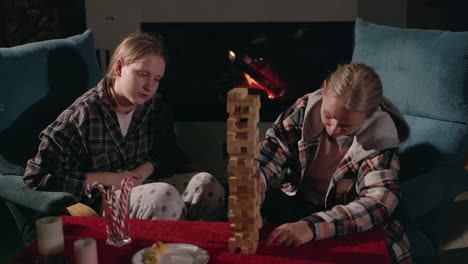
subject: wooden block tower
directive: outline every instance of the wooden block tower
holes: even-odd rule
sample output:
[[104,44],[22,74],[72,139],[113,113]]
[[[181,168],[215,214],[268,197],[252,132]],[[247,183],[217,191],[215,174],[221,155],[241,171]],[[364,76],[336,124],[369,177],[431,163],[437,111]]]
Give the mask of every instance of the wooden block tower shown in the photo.
[[232,174],[229,179],[230,193],[228,206],[229,208],[229,219],[231,230],[233,235],[229,240],[229,251],[234,252],[238,250],[243,254],[254,254],[257,249],[259,237],[258,230],[259,218],[261,217],[259,213],[259,195],[257,190],[259,174],[257,173],[258,167],[258,163],[254,160],[258,153],[259,133],[257,125],[259,121],[259,110],[261,106],[259,95],[248,95],[248,88],[235,88],[228,92],[227,101],[227,111],[229,114],[227,121],[227,150],[229,157],[228,171]]

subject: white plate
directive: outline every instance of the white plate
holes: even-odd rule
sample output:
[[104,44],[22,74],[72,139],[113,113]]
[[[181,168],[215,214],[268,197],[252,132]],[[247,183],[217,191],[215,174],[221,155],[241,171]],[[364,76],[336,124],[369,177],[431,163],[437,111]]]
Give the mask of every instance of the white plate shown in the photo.
[[[207,251],[197,246],[191,244],[177,243],[167,243],[168,249],[161,257],[161,264],[181,264],[186,263],[199,264],[203,264],[207,263],[209,259],[209,255]],[[143,264],[143,256],[145,251],[151,247],[147,247],[142,249],[135,253],[132,259],[132,264]]]

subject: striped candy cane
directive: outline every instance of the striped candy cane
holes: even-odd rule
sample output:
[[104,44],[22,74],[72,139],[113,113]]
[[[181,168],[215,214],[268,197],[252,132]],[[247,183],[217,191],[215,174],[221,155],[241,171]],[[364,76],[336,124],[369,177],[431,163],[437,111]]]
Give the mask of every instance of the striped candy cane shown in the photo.
[[98,182],[94,181],[96,182],[91,183],[86,185],[85,192],[88,198],[91,198],[91,193],[92,189],[98,189],[102,195],[103,199],[106,199],[106,191],[103,186],[103,185]]
[[126,229],[125,224],[127,223],[128,219],[128,202],[130,193],[133,187],[133,183],[131,179],[129,178],[125,178],[121,183],[121,191],[119,199],[119,207],[118,218],[120,219],[121,227],[122,230]]
[[116,194],[116,190],[115,186],[111,186],[108,191],[106,204],[109,210],[108,211],[109,215],[108,222],[108,229],[109,235],[113,241],[118,241],[121,236],[119,230],[119,220],[117,214],[117,205]]

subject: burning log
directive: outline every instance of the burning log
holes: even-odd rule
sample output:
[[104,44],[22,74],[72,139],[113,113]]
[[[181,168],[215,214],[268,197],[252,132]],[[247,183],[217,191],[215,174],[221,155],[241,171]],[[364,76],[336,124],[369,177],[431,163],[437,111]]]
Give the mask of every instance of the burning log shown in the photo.
[[237,56],[233,51],[229,51],[228,56],[232,64],[237,70],[242,71],[247,87],[253,89],[257,89],[264,90],[267,94],[269,99],[275,99],[283,96],[286,89],[286,85],[273,70],[270,63],[266,61],[262,58],[254,59],[247,55],[243,55]]

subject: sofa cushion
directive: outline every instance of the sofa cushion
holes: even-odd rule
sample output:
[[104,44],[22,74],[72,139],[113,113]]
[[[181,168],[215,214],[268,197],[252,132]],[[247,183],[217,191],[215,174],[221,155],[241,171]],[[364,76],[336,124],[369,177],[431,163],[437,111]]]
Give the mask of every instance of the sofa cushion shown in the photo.
[[9,48],[0,48],[0,151],[8,161],[24,166],[27,159],[32,157],[37,150],[38,138],[39,133],[49,124],[68,106],[80,95],[99,82],[101,75],[94,46],[94,38],[92,32],[89,28],[82,34],[62,39],[47,40]]
[[[63,39],[50,40],[32,43],[9,48],[0,48],[0,71],[1,75],[0,82],[0,131],[4,130],[17,118],[19,114],[46,95],[49,89],[48,75],[50,70],[54,70],[47,67],[50,53],[58,49],[62,49],[71,48],[77,52],[87,67],[87,89],[95,86],[101,77],[94,47],[94,38],[91,30],[89,29],[82,34]],[[71,62],[56,66],[65,69],[69,67]],[[64,53],[59,55],[68,55]],[[67,89],[65,86],[61,89]]]
[[379,25],[356,19],[355,46],[352,60],[373,67],[382,80],[384,95],[402,111],[411,129],[410,139],[401,147],[401,168],[399,177],[402,182],[399,210],[402,215],[402,221],[406,224],[408,237],[412,246],[412,255],[417,263],[431,263],[436,260],[440,246],[440,238],[445,212],[458,193],[468,190],[468,177],[460,164],[454,162],[462,159],[468,148],[468,68],[468,32],[453,32],[433,30],[403,29]]
[[25,168],[18,165],[10,162],[3,157],[4,156],[0,154],[0,176],[3,175],[23,175],[24,173]]
[[[361,19],[357,19],[355,33],[355,48],[353,54],[353,61],[367,64],[374,68],[381,78],[384,88],[384,95],[402,111],[406,116],[413,133],[406,145],[402,146],[402,150],[412,146],[430,141],[432,146],[451,159],[461,159],[468,148],[468,97],[466,92],[468,88],[468,32],[453,32],[434,30],[402,29],[379,25],[367,22]],[[449,132],[450,137],[442,136]]]

